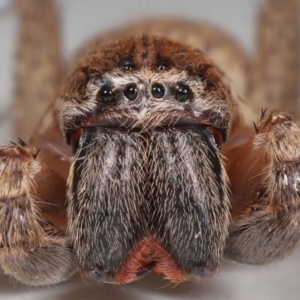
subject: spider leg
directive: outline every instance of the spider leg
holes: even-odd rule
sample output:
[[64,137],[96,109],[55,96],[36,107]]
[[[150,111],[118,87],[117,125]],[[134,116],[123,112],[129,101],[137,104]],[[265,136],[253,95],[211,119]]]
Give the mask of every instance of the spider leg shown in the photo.
[[229,236],[225,254],[239,261],[252,264],[262,264],[281,259],[290,254],[300,242],[300,130],[288,114],[278,111],[273,111],[269,113],[264,113],[256,127],[255,132],[246,144],[234,150],[228,158],[227,169],[231,184],[232,198],[232,222],[229,228]]
[[256,51],[251,70],[250,80],[251,82],[248,97],[249,103],[257,113],[262,106],[273,108],[282,109],[293,113],[293,115],[299,116],[299,106],[298,102],[299,86],[299,53],[300,49],[299,36],[299,16],[300,0],[290,0],[288,3],[284,1],[262,0],[260,16],[258,20],[257,41]]
[[15,61],[15,82],[13,99],[14,125],[13,132],[15,137],[27,138],[31,136],[50,103],[55,99],[61,88],[62,78],[64,73],[61,62],[60,43],[60,20],[58,10],[53,0],[45,0],[41,1],[35,0],[14,0],[15,7],[18,19],[18,28]]
[[22,140],[18,142],[0,148],[0,247],[0,265],[4,272],[13,276],[19,281],[31,285],[43,285],[52,284],[64,280],[76,271],[76,259],[73,253],[71,243],[64,233],[65,222],[65,207],[60,203],[64,203],[65,181],[53,172],[39,156],[38,152],[27,146]]

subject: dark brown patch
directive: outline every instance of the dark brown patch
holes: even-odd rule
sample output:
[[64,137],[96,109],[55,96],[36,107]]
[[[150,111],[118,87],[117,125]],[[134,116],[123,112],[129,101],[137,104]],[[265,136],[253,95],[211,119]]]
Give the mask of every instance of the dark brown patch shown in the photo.
[[119,57],[119,63],[118,67],[122,70],[127,71],[131,71],[135,69],[135,67],[134,56],[136,47],[136,43],[137,42],[133,41],[129,54],[129,55],[122,56],[121,54]]

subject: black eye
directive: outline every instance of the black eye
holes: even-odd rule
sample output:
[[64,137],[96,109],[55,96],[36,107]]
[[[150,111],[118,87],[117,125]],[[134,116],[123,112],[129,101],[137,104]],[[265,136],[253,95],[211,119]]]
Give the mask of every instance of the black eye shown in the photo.
[[165,89],[163,85],[159,83],[155,83],[152,86],[152,88],[151,92],[153,96],[154,97],[158,99],[162,98],[165,94]]
[[181,83],[179,83],[176,88],[175,93],[175,99],[180,102],[184,102],[189,100],[191,98],[192,94],[192,93],[189,87],[188,86]]
[[106,104],[107,103],[112,103],[117,101],[117,98],[115,92],[113,91],[113,87],[109,84],[105,84],[104,87],[103,85],[97,95],[97,98],[102,101],[102,102]]
[[129,84],[125,87],[124,92],[125,97],[129,100],[132,101],[136,99],[138,94],[138,90],[136,84],[134,83],[130,83],[132,84]]

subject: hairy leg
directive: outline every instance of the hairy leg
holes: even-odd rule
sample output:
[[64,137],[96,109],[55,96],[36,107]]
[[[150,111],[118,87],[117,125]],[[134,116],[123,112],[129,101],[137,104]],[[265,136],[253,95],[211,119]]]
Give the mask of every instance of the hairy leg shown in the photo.
[[[42,285],[55,283],[65,279],[76,270],[77,265],[75,256],[72,251],[71,243],[64,233],[66,226],[65,190],[66,186],[65,180],[47,165],[60,159],[49,151],[43,150],[43,143],[36,143],[33,137],[29,147],[22,141],[0,148],[0,266],[6,274],[10,274],[18,280],[28,285]],[[59,28],[57,12],[52,0],[39,1],[33,0],[15,1],[20,23],[16,59],[16,82],[14,100],[15,123],[14,134],[27,139],[31,135],[39,120],[44,114],[46,107],[56,98],[61,82],[61,76],[59,50]],[[49,157],[54,157],[51,162],[46,159]]]
[[58,13],[53,0],[15,0],[15,5],[19,23],[15,68],[14,105],[14,128],[13,133],[15,137],[21,138],[27,140],[32,134],[50,103],[53,102],[60,92],[63,74],[60,59],[60,25]]
[[1,188],[0,195],[0,265],[4,272],[13,276],[18,280],[28,285],[43,285],[59,282],[69,277],[76,269],[76,258],[72,251],[71,243],[64,233],[65,223],[65,209],[64,205],[65,193],[65,181],[48,167],[36,151],[26,145],[20,140],[18,144],[1,147],[0,152],[0,184]]
[[261,264],[284,258],[299,244],[300,236],[300,213],[299,175],[300,169],[299,162],[300,130],[289,115],[280,111],[269,111],[274,108],[292,110],[294,115],[298,115],[297,91],[299,82],[299,43],[298,38],[299,24],[299,0],[293,0],[288,3],[275,0],[265,0],[262,5],[262,10],[259,22],[257,53],[251,71],[251,88],[248,97],[255,112],[261,107],[269,107],[268,112],[264,109],[258,124],[251,128],[238,122],[234,124],[229,142],[225,145],[223,152],[227,159],[226,167],[231,182],[232,223],[229,229],[229,237],[225,253],[234,259],[251,264]]
[[244,146],[230,150],[231,154],[227,164],[227,169],[231,184],[232,200],[232,222],[229,228],[229,237],[225,253],[234,259],[251,264],[262,264],[281,259],[290,254],[300,242],[300,157],[299,153],[300,143],[300,131],[289,115],[274,111],[268,114],[263,110],[259,124],[255,126],[255,133]]
[[299,18],[300,0],[283,1],[279,0],[263,0],[257,31],[257,49],[255,54],[251,76],[251,89],[249,89],[249,101],[257,114],[262,107],[267,107],[270,109],[278,109],[287,111],[295,116],[299,117],[299,53],[300,49],[299,42]]

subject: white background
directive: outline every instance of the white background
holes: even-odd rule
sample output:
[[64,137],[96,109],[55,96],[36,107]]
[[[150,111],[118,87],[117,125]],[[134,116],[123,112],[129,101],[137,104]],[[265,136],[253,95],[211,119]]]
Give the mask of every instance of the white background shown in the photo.
[[[155,274],[148,275],[142,281],[124,286],[119,286],[104,284],[98,286],[83,282],[79,275],[68,281],[49,288],[31,288],[25,287],[6,276],[0,276],[0,299],[31,299],[75,299],[98,299],[102,300],[109,299],[135,300],[146,299],[207,299],[216,300],[220,299],[241,300],[300,300],[300,249],[285,261],[262,267],[247,266],[225,261],[222,266],[221,270],[214,280],[203,283],[194,283],[190,282],[178,285],[172,284]],[[135,0],[60,0],[59,5],[61,9],[64,41],[63,50],[63,55],[67,59],[80,43],[99,32],[104,32],[117,25],[135,19],[142,19],[149,16],[176,16],[198,20],[207,20],[219,26],[238,39],[246,51],[250,52],[254,49],[255,25],[260,0],[153,0],[149,1]],[[16,28],[16,19],[8,0],[0,0],[0,20],[0,144],[6,144],[9,140],[10,99],[12,90],[12,66]]]

